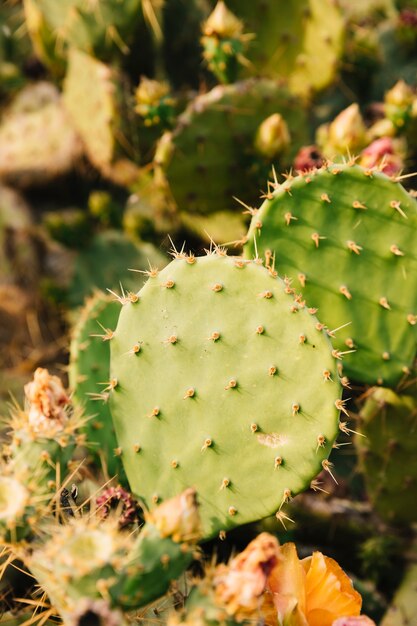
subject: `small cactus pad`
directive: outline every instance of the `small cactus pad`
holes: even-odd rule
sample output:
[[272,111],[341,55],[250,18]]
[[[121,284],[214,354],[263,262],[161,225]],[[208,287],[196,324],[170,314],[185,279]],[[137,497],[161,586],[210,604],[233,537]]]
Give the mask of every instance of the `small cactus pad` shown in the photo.
[[344,30],[344,19],[340,9],[333,0],[293,0],[286,2],[284,11],[282,3],[272,0],[228,0],[227,5],[237,16],[243,20],[247,31],[257,33],[246,54],[252,63],[248,66],[251,73],[262,73],[271,77],[288,78],[289,86],[294,93],[308,95],[310,91],[324,89],[334,78],[343,48]]
[[275,512],[293,495],[305,489],[325,464],[338,430],[339,384],[336,366],[328,336],[317,328],[317,319],[292,297],[292,292],[276,275],[256,262],[227,256],[220,250],[201,258],[180,254],[160,273],[151,277],[139,293],[138,301],[124,304],[111,346],[111,379],[113,383],[110,404],[123,463],[133,492],[142,497],[148,505],[173,496],[189,486],[196,487],[199,497],[205,536],[264,517]]
[[92,163],[106,175],[108,169],[117,157],[123,155],[122,144],[126,144],[120,111],[121,95],[118,79],[117,71],[86,54],[76,50],[72,50],[69,55],[68,71],[65,79],[63,97],[64,103],[73,123],[84,143],[87,154]]
[[[110,364],[110,352],[109,341],[116,326],[120,310],[120,306],[110,294],[97,293],[87,303],[81,313],[74,329],[70,349],[70,355],[69,376],[70,386],[74,391],[73,400],[85,407],[85,414],[92,417],[83,428],[87,435],[88,444],[92,444],[91,453],[103,461],[110,476],[121,473],[121,466],[119,457],[115,456],[117,445],[114,429],[106,397],[107,392],[103,392],[104,387],[108,384]],[[101,393],[103,398],[98,398]]]
[[253,218],[248,235],[246,255],[251,258],[256,248],[260,255],[275,254],[275,265],[280,275],[289,277],[302,292],[309,306],[317,308],[320,320],[332,330],[347,325],[336,333],[335,346],[342,352],[357,351],[343,359],[345,373],[362,383],[394,385],[411,365],[416,351],[417,329],[417,258],[415,252],[417,229],[417,203],[400,184],[377,171],[364,169],[355,165],[330,164],[316,171],[289,178],[281,185],[274,185],[275,189]]
[[259,125],[267,118],[276,113],[280,113],[288,126],[291,137],[291,145],[288,151],[280,160],[280,167],[284,168],[290,165],[297,151],[308,138],[306,126],[306,113],[298,99],[290,95],[287,89],[275,81],[264,79],[252,79],[229,85],[217,86],[209,92],[196,97],[178,119],[177,124],[172,133],[165,133],[160,140],[155,156],[156,171],[168,183],[170,191],[180,211],[204,214],[238,208],[233,196],[250,203],[255,202],[258,192],[269,173],[271,160],[258,158],[254,144]]
[[[150,265],[160,268],[166,264],[166,258],[156,247],[147,242],[135,243],[121,232],[114,230],[106,230],[95,235],[91,240],[88,247],[83,250],[77,255],[71,280],[68,290],[68,301],[71,306],[77,306],[82,305],[86,296],[90,296],[96,289],[110,289],[119,290],[121,282],[124,289],[137,291],[142,286],[144,279],[144,273]],[[128,269],[137,270],[132,272],[127,272]]]
[[376,387],[369,396],[360,414],[362,421],[360,431],[364,436],[356,436],[355,441],[369,496],[373,505],[379,514],[390,522],[408,524],[417,521],[417,511],[415,506],[410,505],[417,497],[417,445],[416,434],[417,394],[415,384],[412,396],[408,389],[400,395],[389,389]]

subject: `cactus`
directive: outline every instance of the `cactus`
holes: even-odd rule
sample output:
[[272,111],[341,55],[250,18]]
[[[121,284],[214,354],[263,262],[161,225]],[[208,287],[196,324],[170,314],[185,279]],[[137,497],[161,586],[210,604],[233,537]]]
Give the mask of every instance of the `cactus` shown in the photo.
[[243,24],[226,6],[223,0],[219,0],[215,8],[203,26],[203,33],[202,42],[204,49],[203,56],[207,63],[209,68],[216,76],[220,82],[227,84],[236,81],[238,76],[239,64],[247,62],[243,55],[249,42],[253,35],[243,33]]
[[72,170],[81,156],[81,144],[62,105],[59,93],[51,83],[41,82],[28,86],[17,95],[5,112],[0,129],[0,179],[7,183],[22,187],[46,184],[55,178]]
[[199,520],[195,492],[191,488],[148,514],[146,523],[135,538],[134,533],[119,530],[116,516],[103,520],[95,515],[74,517],[66,524],[45,526],[42,541],[38,540],[27,560],[28,566],[66,624],[74,615],[74,601],[78,605],[85,602],[97,600],[103,595],[109,600],[108,608],[113,609],[117,607],[127,610],[138,608],[156,599],[167,591],[172,580],[178,577],[195,557],[195,542],[198,538]]
[[74,48],[94,55],[103,60],[116,59],[129,51],[128,42],[141,18],[141,0],[125,0],[122,7],[120,0],[106,0],[99,2],[86,2],[82,0],[65,0],[57,4],[52,0],[24,0],[25,13],[28,29],[36,51],[40,58],[59,74],[63,72],[68,48]]
[[119,458],[114,454],[117,446],[113,425],[106,397],[108,394],[102,390],[106,385],[104,381],[109,381],[110,357],[109,341],[116,326],[120,308],[118,304],[110,294],[96,293],[86,304],[81,313],[74,329],[70,349],[70,355],[69,378],[70,386],[74,391],[74,402],[84,407],[85,414],[94,417],[87,421],[83,429],[86,434],[92,456],[104,467],[110,476],[118,474],[120,480],[123,475],[122,467]]
[[38,477],[39,485],[47,485],[49,490],[56,486],[56,482],[63,478],[67,469],[67,464],[76,445],[85,444],[85,437],[78,432],[85,420],[80,411],[74,410],[70,399],[58,377],[49,374],[48,370],[39,367],[35,372],[33,380],[25,385],[25,405],[22,410],[18,406],[12,407],[10,418],[8,423],[9,431],[9,439],[3,450],[3,454],[11,464],[15,473],[29,475],[41,472],[43,476],[42,480]]
[[375,510],[390,523],[407,524],[417,521],[417,513],[414,507],[410,506],[410,500],[417,492],[417,446],[414,435],[415,429],[415,418],[417,410],[417,399],[415,389],[407,388],[400,395],[389,389],[376,388],[370,393],[360,413],[361,425],[360,431],[363,436],[355,436],[355,442],[369,497]]
[[417,262],[413,253],[417,226],[417,203],[398,182],[375,170],[366,170],[351,163],[346,165],[331,164],[295,177],[289,176],[283,184],[274,186],[274,190],[252,219],[245,254],[251,258],[256,246],[260,254],[274,254],[278,273],[288,276],[300,288],[309,306],[318,308],[321,321],[331,329],[339,329],[335,345],[341,354],[355,351],[353,355],[345,354],[343,361],[345,374],[360,382],[393,385],[409,370],[415,356],[417,332]]
[[272,514],[295,494],[305,489],[322,467],[330,469],[327,459],[338,429],[337,408],[341,408],[337,370],[329,341],[299,298],[292,299],[293,290],[256,262],[224,256],[221,250],[202,258],[181,254],[161,272],[149,272],[149,280],[137,296],[121,299],[125,304],[111,342],[110,403],[122,460],[133,492],[149,503],[169,498],[189,485],[195,485],[202,500],[202,515],[205,537]]
[[[3,548],[9,544],[9,550],[27,538],[33,531],[34,527],[45,515],[47,501],[50,497],[45,486],[45,471],[39,465],[34,472],[33,467],[29,470],[17,466],[13,463],[5,463],[1,461],[0,466],[0,542]],[[6,553],[5,548],[2,556]]]
[[[69,65],[64,84],[63,101],[75,127],[83,140],[89,159],[104,175],[117,180],[121,175],[116,167],[119,161],[119,167],[127,170],[128,180],[136,178],[136,169],[126,156],[137,153],[136,137],[130,128],[129,135],[123,127],[121,113],[123,100],[122,87],[123,83],[117,71],[79,50],[72,50],[69,54]],[[128,118],[123,117],[123,124]]]
[[282,161],[281,166],[289,165],[297,150],[308,137],[306,130],[306,114],[298,100],[290,96],[285,88],[277,82],[261,79],[254,79],[231,85],[218,86],[206,94],[196,97],[178,119],[176,128],[172,132],[163,135],[158,145],[154,159],[158,177],[167,184],[179,209],[184,212],[208,213],[227,210],[237,205],[231,198],[236,195],[243,201],[250,203],[254,202],[270,168],[271,160],[258,157],[254,147],[258,127],[269,116],[279,113],[288,126],[292,139],[291,148]]
[[[136,244],[121,233],[117,231],[108,230],[97,234],[91,241],[89,246],[79,253],[75,260],[73,274],[68,289],[68,300],[71,306],[78,306],[84,303],[84,298],[92,294],[95,289],[119,289],[122,281],[124,289],[138,290],[143,282],[140,271],[145,271],[151,265],[160,268],[165,264],[165,258],[153,245],[145,243]],[[127,274],[128,269],[138,270]]]
[[342,52],[344,29],[344,20],[340,9],[330,0],[315,0],[291,1],[285,5],[285,10],[274,0],[255,1],[251,0],[228,0],[228,7],[244,22],[246,30],[257,35],[246,55],[252,64],[249,68],[250,73],[278,78],[287,78],[290,90],[298,95],[307,96],[312,92],[322,89],[332,82],[336,74],[337,64]]

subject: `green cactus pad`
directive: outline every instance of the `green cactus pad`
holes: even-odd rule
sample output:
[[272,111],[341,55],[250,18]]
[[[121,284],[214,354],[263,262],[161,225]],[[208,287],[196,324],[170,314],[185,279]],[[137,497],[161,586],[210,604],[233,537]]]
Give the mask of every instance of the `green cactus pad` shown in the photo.
[[141,0],[100,0],[100,2],[80,0],[61,0],[57,2],[53,0],[24,0],[25,14],[29,32],[38,56],[55,71],[59,73],[64,65],[68,47],[72,47],[94,55],[104,60],[114,59],[128,52],[128,44],[136,26],[142,18],[141,6]]
[[104,463],[110,476],[122,474],[122,467],[119,459],[115,454],[117,443],[108,404],[105,397],[101,400],[97,398],[109,380],[110,358],[109,340],[112,332],[116,327],[120,309],[118,302],[109,294],[97,293],[87,303],[81,313],[74,329],[70,349],[69,381],[71,387],[74,391],[73,397],[75,402],[84,406],[86,415],[94,417],[84,425],[83,430],[87,435],[88,444],[93,444],[91,451],[92,455]]
[[338,430],[339,385],[336,365],[327,335],[316,328],[317,320],[285,291],[290,291],[279,278],[256,262],[227,257],[220,251],[201,258],[180,255],[156,276],[151,277],[139,293],[139,300],[124,305],[111,345],[111,378],[113,387],[110,402],[122,459],[132,490],[148,504],[171,497],[189,486],[196,487],[199,496],[205,536],[262,518],[275,512],[293,495],[305,489],[325,464]]
[[370,171],[354,165],[329,165],[319,170],[288,179],[271,194],[271,199],[266,200],[252,220],[245,253],[250,259],[256,247],[261,256],[269,250],[275,254],[275,264],[279,274],[288,276],[302,292],[309,306],[317,308],[320,320],[332,330],[350,324],[336,333],[335,345],[341,352],[356,350],[355,354],[347,354],[343,360],[345,373],[356,380],[366,383],[394,385],[411,365],[416,351],[417,329],[417,260],[415,252],[417,229],[417,203],[402,186],[377,171]]
[[365,436],[356,436],[355,441],[369,496],[373,505],[379,514],[390,522],[408,524],[417,521],[417,512],[415,507],[409,505],[417,496],[417,455],[416,428],[417,398],[416,387],[414,384],[414,395],[409,394],[407,388],[404,394],[399,395],[390,389],[376,387],[369,396],[360,414],[362,422],[360,432]]
[[155,157],[157,172],[167,184],[180,210],[204,214],[238,208],[233,195],[250,204],[255,202],[270,170],[271,161],[259,158],[255,153],[254,142],[257,129],[266,118],[275,113],[281,113],[288,126],[291,137],[291,147],[280,161],[280,168],[289,166],[299,147],[309,139],[306,127],[306,113],[297,99],[290,95],[282,85],[274,81],[254,79],[226,86],[218,86],[208,93],[197,97],[180,117],[174,132],[163,135],[158,146]]
[[60,94],[54,85],[46,82],[39,82],[22,89],[4,112],[0,129],[0,179],[10,185],[20,187],[41,186],[71,171],[79,160],[82,150],[81,143],[62,104]]
[[[117,72],[105,64],[82,52],[73,49],[69,55],[69,65],[64,84],[63,100],[66,108],[85,145],[86,151],[91,162],[106,176],[112,176],[111,166],[120,158],[135,151],[132,142],[134,143],[134,132],[127,132],[123,127],[121,109],[122,103],[121,82]],[[125,147],[129,146],[126,152]]]
[[283,5],[275,0],[228,0],[228,8],[244,21],[246,31],[255,33],[256,37],[247,51],[247,57],[253,63],[251,72],[277,78],[288,77],[289,87],[295,94],[308,95],[310,91],[322,89],[331,83],[334,78],[343,48],[344,30],[344,18],[336,3],[331,0],[292,0]]
[[71,306],[78,306],[83,304],[85,297],[90,296],[95,289],[108,289],[119,290],[122,282],[124,289],[137,291],[143,285],[143,274],[136,272],[126,272],[130,268],[141,271],[149,269],[149,264],[159,268],[163,267],[166,263],[166,259],[162,253],[151,244],[142,242],[137,244],[118,231],[107,230],[98,234],[91,240],[90,245],[78,254],[75,262],[73,274],[68,290],[68,300]]

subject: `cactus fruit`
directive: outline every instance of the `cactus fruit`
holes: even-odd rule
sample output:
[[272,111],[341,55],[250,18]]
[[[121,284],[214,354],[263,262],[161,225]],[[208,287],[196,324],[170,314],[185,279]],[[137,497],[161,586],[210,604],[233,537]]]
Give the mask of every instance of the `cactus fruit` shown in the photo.
[[279,113],[290,130],[292,141],[287,160],[281,160],[281,166],[285,168],[308,137],[306,129],[306,113],[298,100],[290,96],[285,88],[277,82],[264,79],[253,79],[239,83],[216,87],[211,91],[195,98],[180,117],[174,130],[163,135],[158,145],[154,161],[158,176],[166,183],[180,211],[205,214],[237,207],[232,197],[236,196],[249,204],[253,203],[269,171],[271,160],[260,158],[254,149],[255,136],[260,124],[271,115]]
[[18,94],[4,113],[3,120],[0,129],[0,179],[7,183],[22,187],[45,184],[57,177],[72,170],[79,159],[82,151],[81,143],[63,107],[59,92],[51,83],[41,82],[26,87]]
[[288,78],[289,87],[293,93],[306,96],[312,91],[323,89],[335,78],[337,64],[342,52],[344,33],[344,21],[341,11],[332,0],[311,0],[293,1],[286,3],[284,12],[282,6],[274,0],[228,0],[228,6],[237,16],[243,20],[248,31],[257,34],[247,53],[247,57],[252,64],[249,68],[249,72],[276,78]]
[[206,537],[273,513],[295,494],[306,488],[322,467],[330,468],[327,458],[338,430],[339,386],[337,370],[329,341],[300,298],[293,299],[293,290],[256,261],[227,257],[221,249],[199,259],[180,253],[161,273],[150,272],[148,281],[137,296],[125,299],[117,328],[111,340],[110,405],[123,463],[133,492],[149,504],[171,497],[189,485],[196,487],[202,502],[201,513]]
[[417,397],[414,385],[414,393],[408,389],[399,395],[390,389],[376,388],[370,393],[360,413],[361,425],[360,431],[363,436],[355,436],[355,442],[369,497],[375,510],[390,523],[407,524],[417,521],[417,512],[414,506],[410,506],[410,501],[417,493],[417,446],[414,435],[416,427]]
[[417,203],[398,182],[375,170],[369,170],[350,164],[330,164],[294,177],[289,176],[283,184],[277,185],[252,219],[245,253],[250,259],[256,248],[260,254],[274,255],[278,272],[299,285],[308,305],[318,309],[321,321],[331,329],[338,329],[335,345],[340,354],[356,351],[351,355],[346,353],[343,361],[345,374],[360,382],[395,385],[412,364],[415,355],[417,334],[417,262],[414,253],[417,224]]
[[70,349],[69,383],[74,392],[73,398],[75,403],[80,404],[84,409],[85,414],[92,417],[85,424],[83,429],[87,436],[91,455],[99,461],[99,465],[104,465],[110,477],[116,474],[123,476],[120,460],[115,454],[117,444],[112,421],[107,401],[108,392],[102,392],[106,385],[105,381],[109,381],[110,357],[109,341],[116,326],[120,310],[120,306],[110,294],[96,293],[86,304],[81,313],[74,329]]
[[[141,287],[143,282],[140,272],[148,269],[149,264],[159,268],[163,267],[166,263],[164,255],[152,245],[147,243],[135,243],[118,231],[108,230],[96,235],[90,242],[89,246],[80,252],[76,257],[72,276],[68,289],[68,300],[71,306],[78,306],[83,304],[85,298],[93,293],[95,289],[110,289],[119,290],[121,281],[124,288],[130,290],[137,290]],[[138,270],[133,272],[127,272],[128,269]]]

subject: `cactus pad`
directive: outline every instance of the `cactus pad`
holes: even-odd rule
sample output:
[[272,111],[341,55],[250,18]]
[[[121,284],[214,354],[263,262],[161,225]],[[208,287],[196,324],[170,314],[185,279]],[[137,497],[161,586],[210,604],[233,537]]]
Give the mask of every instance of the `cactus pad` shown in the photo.
[[110,476],[121,473],[121,465],[119,459],[115,454],[117,443],[108,404],[104,399],[94,399],[102,392],[105,382],[109,380],[110,358],[109,340],[112,332],[116,325],[120,310],[119,305],[110,294],[98,293],[89,300],[84,308],[74,329],[70,350],[70,358],[69,377],[70,385],[74,392],[74,401],[83,405],[87,416],[94,416],[85,425],[83,429],[86,433],[88,443],[93,445],[91,452],[102,460],[104,454],[104,462]]
[[156,152],[155,161],[158,170],[166,179],[179,210],[205,214],[237,207],[233,195],[250,204],[255,201],[269,172],[271,161],[259,159],[255,152],[254,145],[257,128],[265,119],[275,113],[280,113],[286,122],[291,133],[291,149],[279,163],[284,168],[290,164],[298,149],[308,138],[306,127],[306,114],[297,99],[290,95],[282,85],[274,81],[261,79],[245,81],[231,85],[215,87],[212,91],[197,97],[180,117],[174,132],[163,135]]
[[288,78],[290,89],[296,94],[308,95],[311,90],[323,89],[333,80],[342,50],[344,31],[344,20],[340,10],[333,0],[293,0],[283,5],[275,0],[228,0],[228,6],[239,18],[243,19],[247,31],[257,34],[247,53],[248,58],[253,64],[252,71],[257,74],[261,73],[271,77]]
[[209,536],[238,525],[262,518],[276,511],[293,495],[305,489],[325,464],[338,430],[339,385],[336,365],[327,335],[316,328],[317,320],[294,299],[288,286],[257,262],[228,257],[220,251],[201,258],[181,254],[161,272],[150,277],[135,301],[127,301],[121,312],[118,325],[111,343],[111,386],[110,404],[123,463],[133,492],[142,497],[147,504],[171,497],[191,485],[198,491],[205,536]]
[[116,71],[90,56],[77,50],[72,50],[69,55],[69,64],[64,86],[64,104],[76,128],[84,142],[87,154],[92,163],[105,175],[111,176],[110,167],[119,157],[123,157],[127,153],[122,147],[130,146],[126,151],[131,153],[133,133],[129,133],[129,140],[123,131],[121,111],[122,101],[119,77]]
[[62,104],[59,92],[51,83],[40,82],[24,88],[14,99],[4,113],[0,127],[0,179],[14,186],[23,187],[43,185],[73,169],[78,161],[82,151],[81,143]]
[[389,389],[376,387],[369,396],[360,414],[362,425],[360,431],[364,436],[356,436],[355,441],[369,496],[373,505],[379,514],[390,522],[407,524],[417,521],[417,510],[409,504],[417,497],[417,458],[416,425],[417,401],[416,387],[414,384],[414,395],[408,394],[409,389],[400,395]]
[[163,267],[166,262],[164,255],[151,244],[142,242],[137,245],[119,231],[109,230],[97,234],[92,239],[89,246],[79,253],[76,259],[72,276],[68,291],[68,300],[71,306],[78,306],[83,304],[85,297],[91,295],[94,289],[119,289],[121,282],[125,289],[137,290],[143,285],[143,274],[135,272],[127,272],[127,269],[147,270],[150,264],[159,268]]
[[142,17],[141,6],[141,0],[101,0],[101,2],[80,0],[63,0],[57,4],[54,0],[25,0],[24,4],[29,33],[32,39],[37,53],[41,59],[56,71],[60,70],[66,55],[67,48],[72,47],[94,55],[105,60],[129,51],[128,44],[135,28]]
[[346,354],[344,361],[346,374],[361,382],[394,385],[412,364],[416,349],[417,331],[417,259],[415,253],[415,242],[417,234],[417,203],[401,185],[379,172],[364,169],[354,165],[328,165],[319,170],[292,178],[276,188],[270,199],[266,200],[252,220],[246,254],[251,257],[255,249],[255,239],[259,254],[275,253],[276,270],[293,280],[293,286],[299,286],[309,306],[318,308],[320,320],[332,330],[348,324],[337,332],[336,347],[342,352],[356,350],[355,354]]

